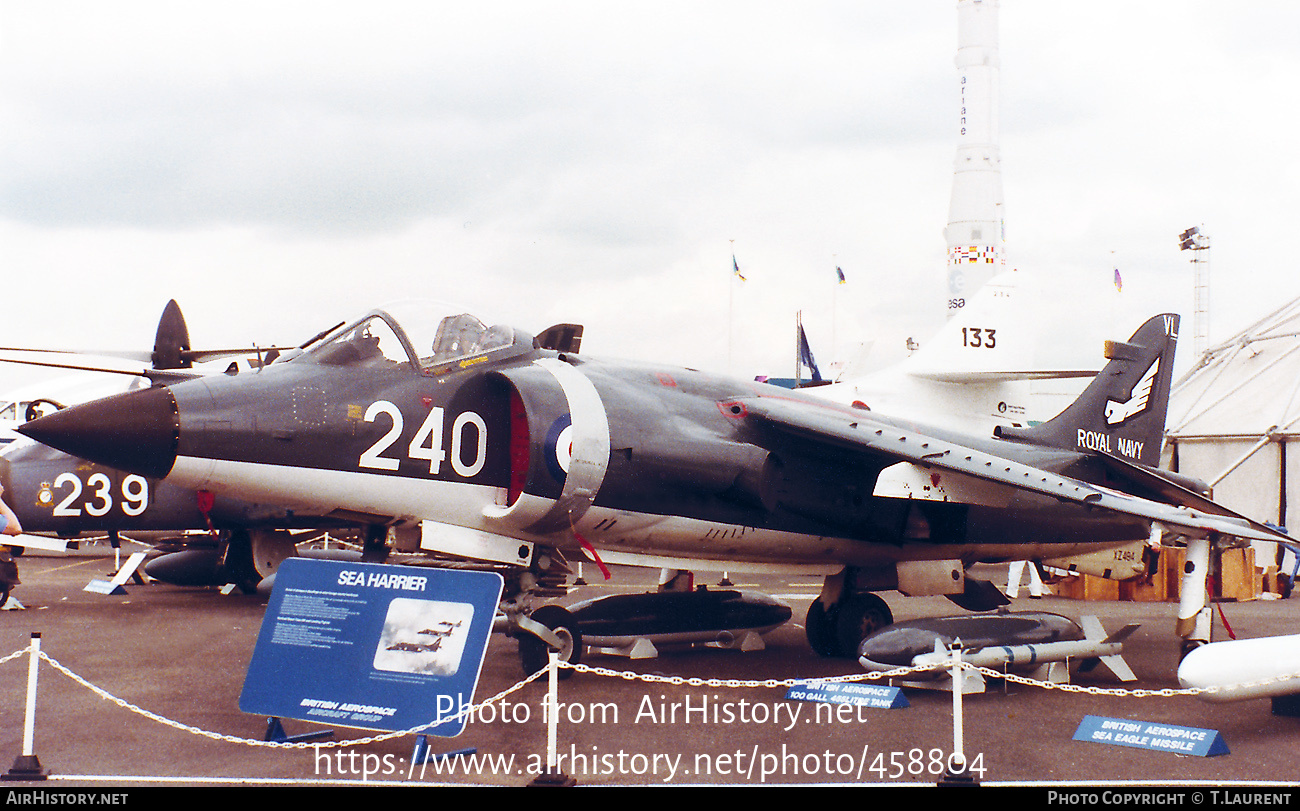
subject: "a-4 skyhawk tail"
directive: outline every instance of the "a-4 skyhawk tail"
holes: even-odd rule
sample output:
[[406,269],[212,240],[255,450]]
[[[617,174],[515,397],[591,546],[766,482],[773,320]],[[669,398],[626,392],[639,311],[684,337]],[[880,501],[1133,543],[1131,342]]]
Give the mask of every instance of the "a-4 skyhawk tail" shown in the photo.
[[[60,411],[22,427],[29,436],[79,456],[186,487],[391,526],[400,546],[527,567],[582,554],[682,569],[833,571],[806,619],[810,643],[825,655],[852,655],[865,634],[892,621],[888,607],[874,591],[948,595],[972,605],[964,570],[973,562],[1057,558],[1109,549],[1148,538],[1153,520],[1192,537],[1227,535],[1274,540],[1278,534],[1215,505],[1185,478],[1155,473],[1148,465],[1158,454],[1177,317],[1158,316],[1109,352],[1112,361],[1075,404],[1049,423],[998,437],[931,427],[780,388],[685,369],[589,359],[501,324],[487,326],[468,313],[418,310],[403,318],[379,310],[329,333],[298,356],[245,375],[220,375],[140,391]],[[1106,425],[1106,400],[1128,401],[1157,356],[1161,359],[1145,409],[1116,426]],[[520,593],[513,606],[526,612],[529,597]]]

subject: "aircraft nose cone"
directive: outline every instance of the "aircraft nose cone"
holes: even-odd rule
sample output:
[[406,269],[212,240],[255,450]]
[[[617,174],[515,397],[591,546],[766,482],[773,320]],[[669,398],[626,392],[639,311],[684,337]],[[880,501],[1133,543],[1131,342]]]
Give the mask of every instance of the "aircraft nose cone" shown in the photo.
[[27,423],[17,429],[21,433],[49,446],[81,458],[151,478],[163,478],[174,464],[179,432],[176,402],[169,388],[156,387],[126,393],[64,409]]

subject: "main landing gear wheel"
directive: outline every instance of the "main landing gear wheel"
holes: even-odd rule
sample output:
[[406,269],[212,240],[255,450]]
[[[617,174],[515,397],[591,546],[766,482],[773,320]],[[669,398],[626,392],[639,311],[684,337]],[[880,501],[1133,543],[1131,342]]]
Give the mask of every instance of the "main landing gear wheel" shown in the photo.
[[264,576],[257,571],[254,563],[251,536],[244,530],[235,530],[226,540],[226,546],[221,555],[220,566],[224,581],[235,583],[241,592],[246,595],[256,594],[257,588]]
[[[561,663],[575,664],[579,662],[582,650],[581,634],[570,612],[560,605],[548,605],[537,608],[529,617],[553,630],[563,643],[558,653]],[[523,632],[519,637],[519,653],[524,674],[531,675],[547,667],[549,662],[549,645],[531,633]],[[557,677],[562,680],[569,678],[574,671],[567,668],[558,668]]]
[[835,620],[835,631],[841,655],[856,658],[858,649],[863,639],[876,631],[893,623],[892,613],[885,601],[876,594],[867,592],[854,594],[845,599],[838,608]]
[[835,632],[835,612],[826,610],[818,598],[812,602],[807,614],[805,624],[806,635],[810,645],[817,654],[823,657],[834,657],[839,655],[837,638]]
[[875,631],[893,623],[892,613],[884,600],[873,593],[852,594],[828,611],[820,600],[814,600],[810,606],[806,619],[805,628],[808,641],[815,652],[824,657],[856,657],[861,640]]

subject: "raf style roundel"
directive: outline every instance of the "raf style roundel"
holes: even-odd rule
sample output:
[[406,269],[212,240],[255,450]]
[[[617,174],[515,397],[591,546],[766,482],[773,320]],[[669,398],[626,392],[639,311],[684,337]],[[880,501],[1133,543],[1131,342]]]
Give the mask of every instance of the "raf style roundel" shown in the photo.
[[566,479],[572,454],[572,436],[573,432],[570,415],[564,415],[556,420],[547,431],[545,442],[545,459],[548,470],[557,481],[563,483]]

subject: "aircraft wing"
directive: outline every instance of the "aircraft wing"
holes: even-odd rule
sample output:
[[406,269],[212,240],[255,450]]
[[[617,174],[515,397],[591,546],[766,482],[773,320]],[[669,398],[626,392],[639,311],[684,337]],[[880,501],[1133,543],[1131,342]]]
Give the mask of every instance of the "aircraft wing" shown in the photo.
[[[1097,452],[1098,456],[1103,459],[1111,475],[1124,479],[1134,485],[1158,495],[1170,503],[1213,514],[1230,517],[1247,522],[1261,532],[1271,532],[1272,528],[1248,518],[1209,498],[1161,476],[1148,468],[1142,467],[1111,453]],[[1286,542],[1295,543],[1288,536]],[[1281,542],[1282,538],[1272,538],[1277,541]]]
[[1020,463],[1005,456],[971,448],[874,418],[869,412],[853,413],[789,400],[758,398],[743,401],[747,414],[783,431],[814,441],[852,449],[878,457],[956,472],[993,483],[1155,521],[1177,528],[1181,533],[1200,538],[1214,533],[1257,540],[1290,542],[1289,537],[1232,514],[1214,514],[1184,506],[1153,501]]
[[174,369],[159,370],[140,365],[128,359],[102,356],[87,357],[65,352],[41,350],[0,350],[0,363],[11,363],[44,367],[127,375],[148,378],[154,382],[167,384],[203,376],[193,371]]
[[[117,359],[147,363],[152,363],[155,352],[142,350],[138,351],[125,350],[121,351],[53,349],[0,346],[0,354],[17,353],[22,355],[45,356],[53,355],[72,356],[88,356]],[[273,352],[280,353],[292,350],[299,347],[272,346],[268,347],[247,346],[235,348],[209,349],[202,350],[182,349],[179,353],[181,359],[196,363],[200,363],[232,357],[242,357]],[[582,328],[578,327],[579,339]]]
[[145,351],[108,352],[95,350],[72,350],[0,346],[0,352],[7,353],[29,353],[42,356],[52,355],[109,357],[142,362],[148,362],[151,358],[152,353]]

